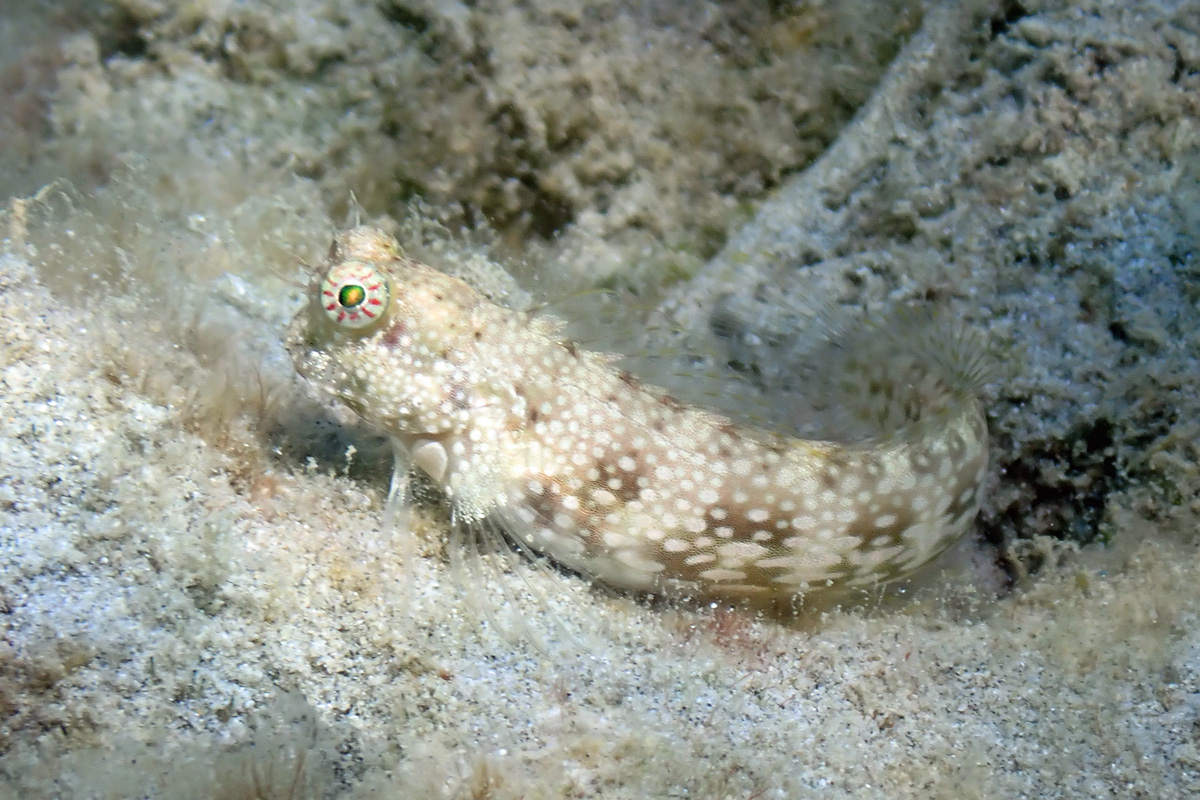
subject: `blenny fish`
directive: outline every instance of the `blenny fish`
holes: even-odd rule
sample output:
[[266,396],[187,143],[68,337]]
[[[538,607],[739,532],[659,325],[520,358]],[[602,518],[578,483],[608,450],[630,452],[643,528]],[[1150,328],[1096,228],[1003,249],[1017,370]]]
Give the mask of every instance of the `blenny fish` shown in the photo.
[[345,404],[394,442],[398,473],[415,465],[446,493],[454,526],[485,524],[500,529],[517,545],[612,587],[695,598],[780,600],[822,591],[868,586],[908,575],[960,539],[978,513],[987,466],[988,436],[973,348],[916,346],[902,363],[861,363],[863,405],[899,422],[890,432],[853,443],[803,439],[737,422],[729,416],[682,401],[620,368],[617,356],[589,350],[566,338],[561,320],[499,306],[464,281],[404,256],[395,238],[365,225],[338,234],[322,271],[314,277],[307,306],[295,317],[286,341],[298,372],[324,394]]

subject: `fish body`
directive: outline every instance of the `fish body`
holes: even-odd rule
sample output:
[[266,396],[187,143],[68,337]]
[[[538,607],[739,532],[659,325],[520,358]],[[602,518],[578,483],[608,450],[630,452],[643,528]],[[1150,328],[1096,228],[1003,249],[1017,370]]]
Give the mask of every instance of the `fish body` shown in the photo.
[[[361,227],[339,234],[310,298],[289,331],[288,346],[299,372],[320,390],[350,407],[380,431],[446,492],[456,524],[496,523],[519,544],[605,584],[628,589],[695,597],[776,599],[892,581],[926,564],[962,536],[978,513],[987,466],[987,427],[974,382],[953,364],[910,360],[901,371],[879,371],[873,389],[888,401],[929,406],[905,410],[899,431],[852,444],[802,439],[737,423],[728,416],[690,405],[620,369],[614,356],[587,350],[564,337],[560,321],[500,307],[463,281],[401,255],[396,241],[379,230]],[[879,386],[898,375],[907,386]]]

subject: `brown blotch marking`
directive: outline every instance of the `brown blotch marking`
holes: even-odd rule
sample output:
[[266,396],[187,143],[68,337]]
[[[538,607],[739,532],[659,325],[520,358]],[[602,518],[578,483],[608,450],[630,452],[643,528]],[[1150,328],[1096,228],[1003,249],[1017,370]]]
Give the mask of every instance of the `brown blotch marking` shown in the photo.
[[[791,450],[791,441],[786,437],[772,434],[766,440],[761,442],[764,447],[778,456],[782,456]],[[764,471],[770,468],[771,465],[764,461],[763,464]]]
[[579,353],[578,346],[574,341],[566,340],[559,343],[565,349],[570,356],[577,358]]
[[619,370],[617,374],[620,380],[629,386],[636,389],[640,387],[639,381],[627,370]]
[[381,341],[388,349],[393,349],[397,347],[401,337],[408,328],[403,321],[397,321],[389,326]]
[[[638,484],[639,472],[625,472],[618,469],[606,462],[597,462],[595,466],[601,476],[596,483],[596,488],[601,488],[611,492],[617,499],[619,503],[628,503],[639,498],[641,491]],[[620,478],[621,486],[616,490],[609,488],[608,481],[613,478]],[[638,453],[627,453],[629,457],[633,458],[636,464]]]
[[659,402],[670,410],[678,412],[686,408],[684,404],[669,394],[664,394],[659,397]]
[[464,384],[460,382],[456,382],[448,385],[447,399],[451,402],[453,407],[460,410],[468,408],[470,404],[469,394],[466,390]]
[[833,451],[826,454],[826,463],[820,473],[821,489],[839,491],[838,482],[847,470],[848,463],[843,454]]
[[731,438],[740,438],[741,434],[739,427],[731,422],[727,421],[719,425],[718,429],[721,433],[730,437]]
[[718,429],[723,436],[717,440],[717,453],[720,458],[728,458],[732,456],[732,451],[727,441],[740,441],[743,437],[743,431],[731,422],[726,422],[719,425]]
[[823,469],[820,474],[820,480],[821,488],[825,490],[836,490],[837,479],[830,469]]

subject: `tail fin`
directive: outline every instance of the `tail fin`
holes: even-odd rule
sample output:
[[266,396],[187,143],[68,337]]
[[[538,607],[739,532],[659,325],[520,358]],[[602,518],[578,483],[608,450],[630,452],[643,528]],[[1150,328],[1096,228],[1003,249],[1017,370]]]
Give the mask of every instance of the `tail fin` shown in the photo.
[[827,430],[825,437],[846,441],[896,437],[929,425],[940,426],[948,416],[961,413],[964,403],[974,403],[995,370],[980,337],[937,307],[900,305],[878,314],[865,315],[802,355],[796,366],[806,400]]
[[[884,439],[916,433],[913,429],[941,422],[975,400],[997,371],[981,337],[939,305],[898,303],[879,311],[868,312],[804,295],[780,298],[785,308],[765,331],[729,335],[731,361],[752,377],[762,395],[747,404],[760,419],[742,420],[792,436],[848,443]],[[717,314],[724,313],[735,329],[746,317],[733,298]]]

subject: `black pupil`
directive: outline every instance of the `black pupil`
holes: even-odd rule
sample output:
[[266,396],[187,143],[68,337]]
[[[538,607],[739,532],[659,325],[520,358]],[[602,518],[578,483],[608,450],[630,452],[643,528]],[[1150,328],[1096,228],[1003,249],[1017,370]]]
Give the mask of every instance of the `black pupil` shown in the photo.
[[345,308],[353,308],[358,306],[365,300],[366,292],[363,286],[355,284],[343,286],[339,292],[338,301]]

